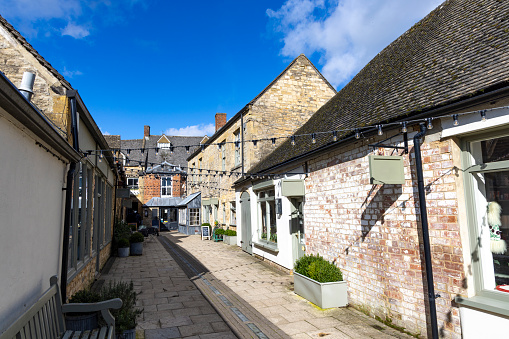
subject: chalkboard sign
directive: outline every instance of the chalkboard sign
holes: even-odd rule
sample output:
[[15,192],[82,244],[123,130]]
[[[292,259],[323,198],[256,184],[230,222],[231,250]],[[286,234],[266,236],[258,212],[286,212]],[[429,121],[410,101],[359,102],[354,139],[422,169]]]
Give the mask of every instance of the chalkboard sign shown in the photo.
[[207,239],[207,237],[210,241],[210,231],[209,226],[202,226],[201,230],[202,232],[201,231],[202,240]]

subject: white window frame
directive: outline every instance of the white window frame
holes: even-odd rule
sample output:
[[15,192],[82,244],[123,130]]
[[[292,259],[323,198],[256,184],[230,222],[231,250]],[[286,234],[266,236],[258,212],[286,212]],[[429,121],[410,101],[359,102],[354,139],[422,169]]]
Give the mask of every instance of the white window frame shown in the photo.
[[[138,189],[139,187],[139,178],[129,177],[127,179],[127,186],[131,189]],[[130,183],[131,181],[131,185]]]
[[[161,197],[170,197],[172,196],[173,178],[172,176],[162,176],[160,180],[161,191],[160,192]],[[166,183],[164,186],[163,183]],[[169,186],[168,184],[169,181]],[[169,195],[168,193],[169,190]]]
[[[277,221],[275,207],[275,190],[273,186],[272,187],[257,191],[257,199],[258,229],[258,237],[260,241],[265,242],[277,244]],[[267,232],[264,232],[263,233],[263,227],[265,222]],[[272,233],[272,226],[274,226],[276,232]],[[263,216],[263,207],[265,207],[265,213]],[[272,218],[274,221],[274,225],[271,225]],[[264,233],[267,235],[264,239],[263,235]],[[271,196],[270,192],[274,192]]]
[[234,133],[234,162],[235,166],[236,166],[240,165],[241,161],[240,156],[241,158],[240,152],[241,154],[240,149],[241,146],[240,141],[240,132],[239,130],[235,132]]
[[192,226],[200,226],[200,208],[189,208],[189,225]]
[[233,201],[231,202],[230,203],[230,225],[232,226],[236,226],[236,203],[237,202]]

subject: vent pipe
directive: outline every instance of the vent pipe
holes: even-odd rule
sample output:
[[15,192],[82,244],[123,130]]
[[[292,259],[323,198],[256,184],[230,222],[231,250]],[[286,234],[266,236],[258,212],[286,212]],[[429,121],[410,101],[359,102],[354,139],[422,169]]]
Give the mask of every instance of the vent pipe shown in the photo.
[[19,88],[19,90],[24,97],[29,101],[31,101],[31,98],[33,94],[33,88],[35,80],[35,74],[31,72],[24,72],[21,84]]

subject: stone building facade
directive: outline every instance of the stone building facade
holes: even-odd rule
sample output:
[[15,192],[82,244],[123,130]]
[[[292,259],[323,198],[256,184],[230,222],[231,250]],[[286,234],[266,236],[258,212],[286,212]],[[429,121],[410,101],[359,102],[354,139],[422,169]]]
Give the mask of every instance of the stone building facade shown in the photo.
[[[305,55],[300,55],[275,79],[258,95],[236,114],[225,123],[225,113],[217,113],[216,118],[216,133],[206,140],[202,141],[203,147],[195,151],[188,159],[189,173],[188,187],[190,193],[201,192],[203,210],[202,221],[212,223],[216,221],[224,227],[235,228],[236,211],[235,192],[232,185],[242,174],[243,169],[245,173],[273,149],[282,143],[284,137],[290,135],[309,118],[312,114],[332,97],[336,92]],[[244,125],[243,131],[241,131],[241,114]]]

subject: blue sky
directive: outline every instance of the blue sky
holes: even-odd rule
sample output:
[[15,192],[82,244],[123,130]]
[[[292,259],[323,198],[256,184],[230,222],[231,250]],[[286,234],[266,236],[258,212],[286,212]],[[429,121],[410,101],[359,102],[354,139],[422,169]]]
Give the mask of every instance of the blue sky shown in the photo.
[[440,4],[441,0],[299,0],[185,1],[151,0],[0,0],[0,13],[77,89],[101,130],[107,134],[120,134],[123,139],[140,139],[143,135],[143,125],[151,125],[151,134],[184,135],[211,135],[214,131],[214,114],[223,111],[229,119],[260,92],[299,54],[304,53],[336,88],[340,89],[372,58],[387,45]]

